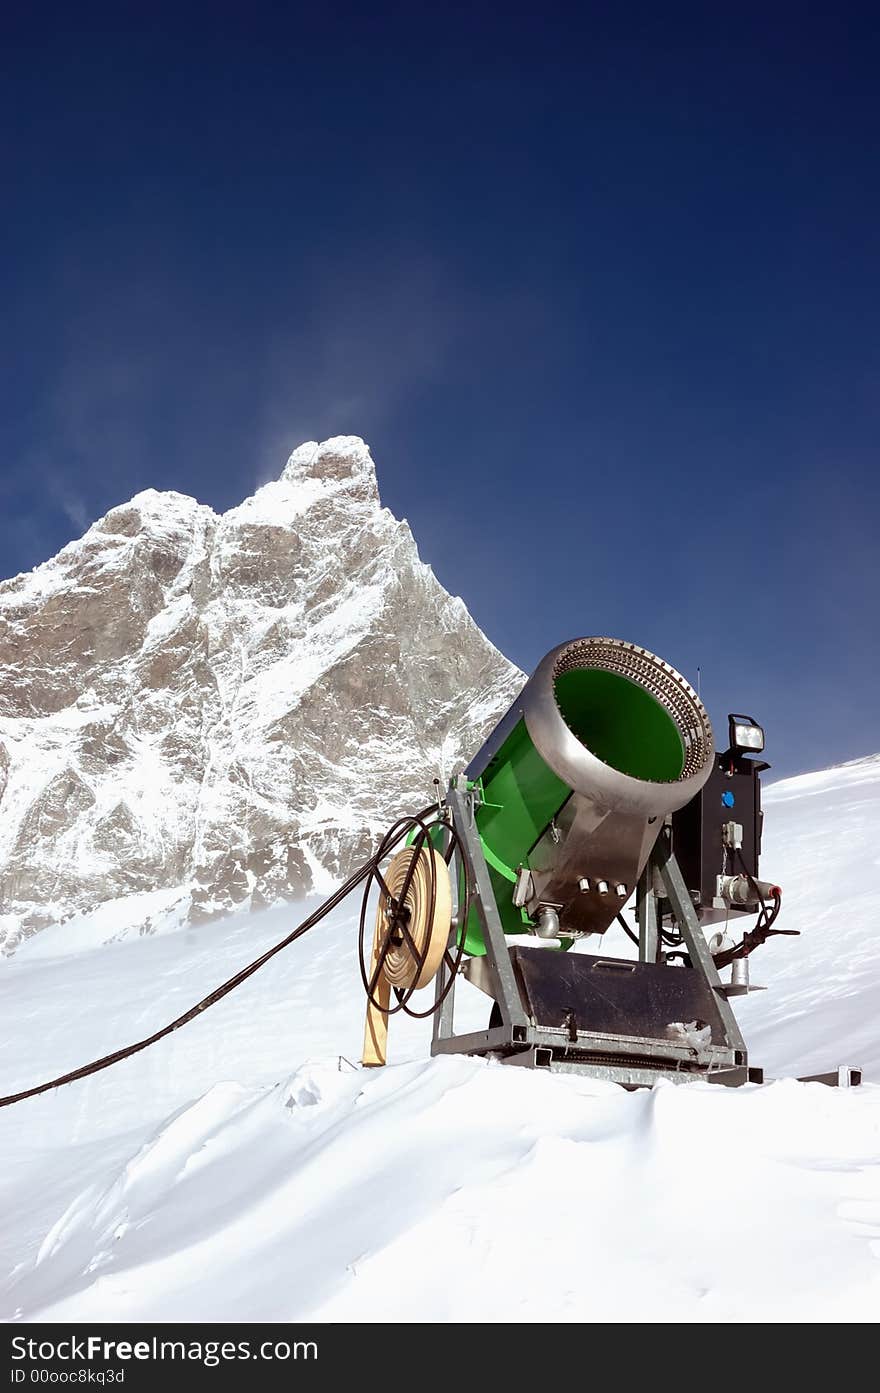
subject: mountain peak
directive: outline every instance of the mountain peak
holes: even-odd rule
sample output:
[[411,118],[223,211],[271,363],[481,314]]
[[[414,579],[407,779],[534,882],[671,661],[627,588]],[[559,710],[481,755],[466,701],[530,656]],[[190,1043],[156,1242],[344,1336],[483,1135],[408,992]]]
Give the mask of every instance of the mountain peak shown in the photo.
[[134,495],[128,502],[115,506],[94,524],[92,531],[111,535],[134,536],[145,531],[164,530],[175,524],[190,525],[197,516],[213,517],[212,510],[188,495],[169,490],[161,491],[151,488]]
[[290,456],[281,477],[283,481],[296,486],[319,484],[329,492],[343,492],[363,501],[380,502],[375,467],[368,445],[359,436],[336,436],[321,442],[309,441],[299,446]]
[[146,490],[110,511],[55,559],[5,585],[0,596],[0,944],[9,948],[36,928],[119,897],[172,895],[193,918],[207,917],[244,901],[266,904],[330,886],[367,855],[379,831],[404,809],[423,805],[432,781],[465,763],[523,680],[419,559],[412,535],[380,502],[371,451],[360,437],[339,436],[295,449],[281,476],[221,516],[181,493]]

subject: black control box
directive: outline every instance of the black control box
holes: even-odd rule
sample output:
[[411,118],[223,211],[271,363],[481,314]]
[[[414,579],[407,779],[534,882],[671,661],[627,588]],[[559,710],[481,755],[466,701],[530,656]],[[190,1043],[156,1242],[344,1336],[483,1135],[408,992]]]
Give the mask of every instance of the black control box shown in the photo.
[[[736,914],[754,912],[746,907],[715,907],[718,876],[746,874],[758,879],[763,814],[761,808],[760,774],[771,766],[735,750],[717,756],[713,770],[700,793],[672,817],[672,847],[702,923],[713,923]],[[735,849],[732,843],[741,837],[741,849]]]

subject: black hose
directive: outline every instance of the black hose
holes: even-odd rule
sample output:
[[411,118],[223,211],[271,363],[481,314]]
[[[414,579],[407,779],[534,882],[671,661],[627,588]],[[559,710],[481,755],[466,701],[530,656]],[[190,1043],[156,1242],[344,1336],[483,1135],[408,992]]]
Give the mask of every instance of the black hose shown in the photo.
[[413,817],[400,819],[383,839],[378,851],[346,880],[332,895],[288,935],[234,975],[181,1015],[159,1030],[137,1042],[122,1048],[58,1077],[14,1094],[0,1098],[0,1107],[8,1106],[94,1074],[149,1047],[189,1022],[234,990],[277,954],[317,925],[364,880],[375,875],[381,880],[378,863],[391,847],[411,830],[414,823],[425,828],[424,818],[437,812],[437,805],[433,804]]
[[628,938],[638,947],[641,944],[639,938],[628,925],[624,919],[622,913],[618,913],[616,917],[618,923],[623,929]]

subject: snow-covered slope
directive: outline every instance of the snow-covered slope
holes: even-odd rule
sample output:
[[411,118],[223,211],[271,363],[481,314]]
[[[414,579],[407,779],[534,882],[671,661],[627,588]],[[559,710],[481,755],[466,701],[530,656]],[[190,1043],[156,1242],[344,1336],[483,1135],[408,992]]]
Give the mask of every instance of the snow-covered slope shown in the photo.
[[766,1061],[777,1072],[814,1072],[827,1066],[844,1049],[840,1062],[861,1064],[880,1082],[880,917],[876,886],[880,871],[880,754],[824,771],[804,775],[769,786],[764,795],[767,830],[762,866],[768,877],[782,884],[784,916],[778,927],[801,929],[801,938],[772,940],[753,957],[752,979],[769,990],[749,996],[737,1009],[757,1063]]
[[521,684],[521,675],[493,646],[419,558],[410,529],[380,504],[373,461],[362,439],[340,437],[297,448],[280,477],[221,517],[182,494],[147,491],[111,511],[50,562],[0,585],[0,945],[8,948],[47,923],[116,898],[167,892],[195,919],[247,902],[257,905],[322,889],[358,860],[400,807],[430,802],[432,777],[444,778],[469,757]]
[[[649,1317],[676,1321],[875,1320],[880,1298],[880,1085],[848,1091],[782,1081],[736,1090],[698,1084],[634,1093],[583,1079],[541,1075],[467,1059],[427,1060],[428,1026],[395,1019],[389,1068],[367,1073],[349,1067],[359,1050],[364,1010],[354,957],[352,908],[344,907],[218,1006],[154,1048],[100,1075],[0,1113],[0,1316],[10,1319],[388,1319],[388,1290],[395,1291],[393,1319],[632,1320],[638,1292],[650,1291]],[[775,939],[753,958],[753,978],[771,988],[737,1005],[755,1061],[777,1075],[853,1063],[880,1081],[880,945],[875,908],[880,758],[777,784],[767,792],[765,871],[785,886],[785,922],[803,937]],[[191,926],[153,905],[158,933],[104,944],[122,925],[111,908],[37,935],[0,968],[0,1094],[50,1076],[159,1026],[291,927],[293,907]],[[485,1020],[486,1000],[462,984],[462,1026]]]

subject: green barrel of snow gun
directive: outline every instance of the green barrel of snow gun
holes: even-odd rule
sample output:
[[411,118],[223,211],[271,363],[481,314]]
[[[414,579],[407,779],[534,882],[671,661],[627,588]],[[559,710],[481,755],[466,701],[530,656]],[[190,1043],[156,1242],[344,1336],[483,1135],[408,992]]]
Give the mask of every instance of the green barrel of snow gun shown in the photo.
[[[632,892],[666,816],[689,802],[709,777],[715,757],[710,720],[695,690],[674,668],[642,647],[608,637],[592,637],[566,642],[548,653],[464,773],[477,798],[475,818],[505,933],[559,938],[565,947],[575,938],[606,931]],[[465,927],[465,951],[477,955],[486,951],[476,913],[472,910]]]

